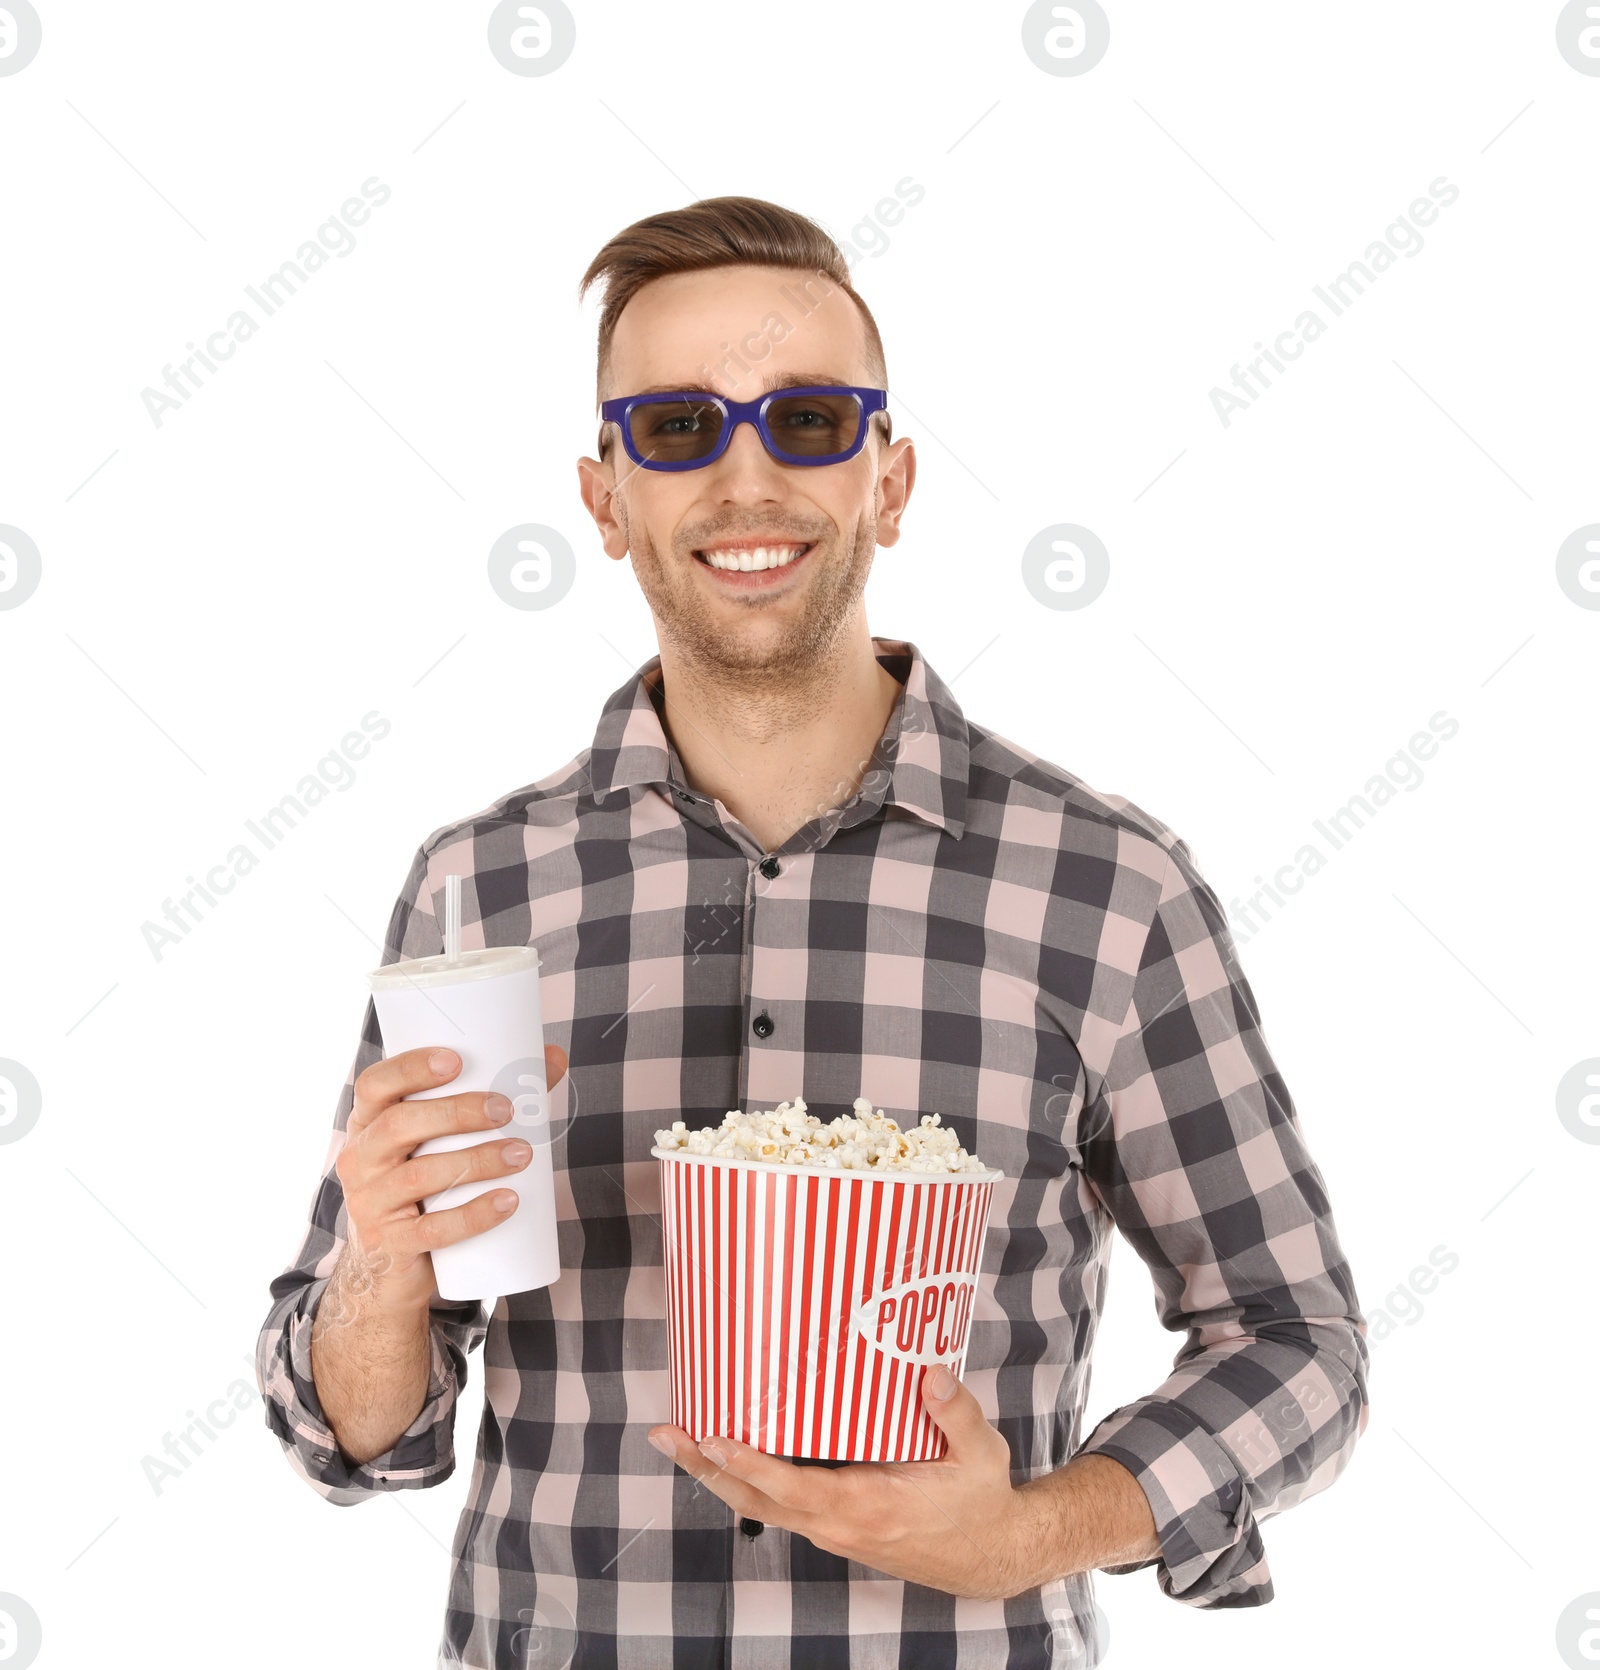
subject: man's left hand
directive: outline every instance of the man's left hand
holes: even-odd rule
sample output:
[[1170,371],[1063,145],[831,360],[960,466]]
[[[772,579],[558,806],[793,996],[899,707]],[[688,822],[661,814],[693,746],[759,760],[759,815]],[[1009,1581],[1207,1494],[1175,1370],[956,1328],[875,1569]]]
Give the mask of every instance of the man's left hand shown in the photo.
[[948,1440],[943,1460],[909,1463],[860,1463],[840,1468],[800,1467],[723,1436],[696,1443],[681,1429],[667,1424],[650,1429],[649,1440],[740,1515],[802,1534],[821,1548],[894,1576],[962,1597],[993,1600],[1010,1597],[1064,1574],[1051,1564],[1059,1558],[1048,1500],[1011,1483],[1008,1444],[985,1418],[974,1396],[940,1365],[925,1370],[920,1391],[926,1408]]

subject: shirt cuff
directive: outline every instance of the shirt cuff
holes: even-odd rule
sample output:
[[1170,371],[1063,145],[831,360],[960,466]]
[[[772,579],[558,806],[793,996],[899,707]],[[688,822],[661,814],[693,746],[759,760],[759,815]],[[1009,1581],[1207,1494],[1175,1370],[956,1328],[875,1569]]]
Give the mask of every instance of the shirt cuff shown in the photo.
[[1230,1452],[1180,1403],[1156,1397],[1130,1405],[1103,1420],[1078,1452],[1104,1454],[1122,1464],[1143,1488],[1155,1520],[1161,1551],[1155,1560],[1105,1569],[1113,1573],[1136,1571],[1155,1563],[1162,1592],[1186,1604],[1203,1608],[1254,1607],[1271,1602],[1274,1590],[1245,1477]]
[[311,1345],[318,1305],[331,1277],[310,1282],[287,1320],[263,1380],[268,1423],[286,1449],[292,1464],[320,1494],[338,1505],[352,1505],[378,1492],[432,1486],[449,1478],[454,1471],[453,1416],[459,1389],[457,1364],[445,1355],[438,1326],[429,1327],[430,1359],[426,1399],[417,1417],[389,1450],[361,1464],[351,1464],[343,1454],[320,1405],[312,1375]]

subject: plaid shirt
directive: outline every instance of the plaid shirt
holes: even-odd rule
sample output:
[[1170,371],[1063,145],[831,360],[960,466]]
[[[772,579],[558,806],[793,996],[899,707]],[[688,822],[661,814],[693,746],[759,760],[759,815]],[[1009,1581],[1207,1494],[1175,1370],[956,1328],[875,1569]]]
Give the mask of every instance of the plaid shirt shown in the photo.
[[[863,1095],[903,1123],[933,1110],[1006,1179],[996,1186],[964,1378],[1009,1444],[1017,1483],[1096,1450],[1128,1467],[1152,1503],[1161,1589],[1194,1607],[1259,1606],[1273,1597],[1259,1522],[1333,1482],[1366,1424],[1366,1328],[1321,1181],[1216,900],[1183,842],[1154,817],[971,723],[913,645],[876,639],[878,659],[905,687],[858,793],[810,821],[771,855],[720,803],[691,790],[661,721],[659,660],[647,664],[606,702],[591,748],[554,774],[428,836],[392,913],[383,962],[440,953],[446,874],[463,875],[463,945],[537,945],[547,1039],[568,1051],[571,1072],[551,1096],[563,1278],[485,1307],[434,1299],[427,1403],[391,1451],[358,1467],[345,1460],[320,1409],[309,1366],[313,1316],[343,1245],[345,1210],[335,1166],[358,1074],[383,1053],[370,1001],[298,1257],[275,1282],[256,1357],[269,1422],[298,1474],[335,1504],[442,1483],[453,1473],[453,1412],[472,1349],[483,1343],[486,1401],[468,1499],[455,1537],[440,1662],[500,1670],[543,1664],[642,1666],[1085,1666],[1097,1660],[1092,1582],[1085,1573],[1002,1602],[968,1601],[882,1574],[735,1514],[646,1443],[646,1430],[670,1415],[656,1128],[795,1097],[826,1120]],[[1116,1226],[1150,1269],[1162,1325],[1186,1336],[1167,1381],[1080,1436],[1093,1344]]]

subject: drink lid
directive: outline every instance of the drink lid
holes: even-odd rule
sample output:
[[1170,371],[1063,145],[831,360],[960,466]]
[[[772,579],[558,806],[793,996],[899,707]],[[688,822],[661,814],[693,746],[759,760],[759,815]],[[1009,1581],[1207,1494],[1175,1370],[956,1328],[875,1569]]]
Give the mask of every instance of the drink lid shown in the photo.
[[488,979],[539,968],[539,952],[534,946],[507,946],[463,951],[453,963],[443,953],[429,957],[399,960],[368,972],[367,980],[372,992],[421,987],[435,987]]

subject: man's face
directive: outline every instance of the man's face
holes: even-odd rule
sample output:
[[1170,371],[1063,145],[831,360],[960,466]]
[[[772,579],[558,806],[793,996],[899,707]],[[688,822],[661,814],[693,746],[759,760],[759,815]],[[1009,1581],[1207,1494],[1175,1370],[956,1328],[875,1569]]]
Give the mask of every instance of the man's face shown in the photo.
[[[642,469],[629,460],[614,426],[607,429],[604,460],[579,460],[582,494],[612,558],[629,556],[664,643],[708,672],[788,672],[814,666],[856,621],[875,546],[894,544],[916,469],[910,441],[883,441],[881,419],[875,419],[862,451],[842,464],[787,466],[769,456],[753,425],[739,425],[721,458],[696,470],[670,472]],[[613,337],[606,397],[671,390],[711,391],[736,400],[753,400],[776,386],[829,382],[880,388],[881,376],[868,365],[865,324],[849,295],[802,272],[743,266],[657,279],[640,290],[624,308]],[[715,567],[710,559],[747,551],[789,560],[758,571]]]

